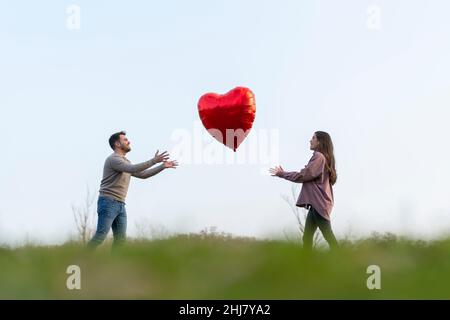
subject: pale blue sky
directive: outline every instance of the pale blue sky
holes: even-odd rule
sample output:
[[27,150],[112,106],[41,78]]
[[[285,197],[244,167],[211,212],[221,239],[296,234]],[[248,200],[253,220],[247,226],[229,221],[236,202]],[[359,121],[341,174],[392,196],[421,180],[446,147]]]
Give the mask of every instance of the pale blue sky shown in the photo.
[[[447,147],[450,94],[450,25],[448,21],[449,1],[439,1],[298,1],[225,0],[207,1],[0,1],[0,85],[1,127],[4,148],[0,184],[0,242],[14,242],[28,237],[48,242],[63,241],[74,229],[71,204],[82,202],[87,184],[94,192],[98,191],[104,159],[111,153],[106,140],[113,131],[126,130],[134,148],[128,158],[136,163],[152,157],[156,149],[171,149],[171,134],[177,129],[191,130],[198,118],[196,102],[203,93],[213,91],[221,93],[239,85],[250,87],[256,95],[257,111],[254,129],[278,129],[280,133],[280,162],[288,171],[302,168],[310,158],[309,139],[315,130],[327,130],[334,140],[338,173],[332,222],[338,237],[349,232],[363,234],[375,230],[434,236],[450,230],[450,210],[448,157],[450,153]],[[253,165],[183,165],[175,171],[168,171],[146,181],[132,180],[127,200],[129,234],[133,235],[135,222],[145,219],[172,232],[198,231],[207,226],[242,235],[267,236],[295,229],[295,219],[279,194],[290,193],[291,183],[259,174],[262,167]],[[66,27],[66,7],[75,3],[81,7],[81,29],[73,32]],[[367,8],[374,5],[381,9],[381,30],[367,29]]]

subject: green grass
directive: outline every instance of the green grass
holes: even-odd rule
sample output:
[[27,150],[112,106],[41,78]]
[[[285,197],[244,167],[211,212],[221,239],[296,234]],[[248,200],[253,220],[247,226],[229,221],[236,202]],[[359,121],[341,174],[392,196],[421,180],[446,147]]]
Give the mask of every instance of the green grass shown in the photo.
[[[60,246],[29,246],[13,249],[0,248],[0,299],[255,299],[431,299],[450,299],[450,239],[428,242],[377,236],[369,239],[343,243],[339,251],[318,250],[310,254],[303,252],[299,245],[291,242],[219,237],[185,236],[180,235],[164,240],[142,241],[131,241],[119,251],[111,254],[108,246],[103,246],[93,253],[87,252],[81,244],[71,243]],[[67,267],[74,264],[81,267],[81,290],[70,290],[66,289]],[[367,267],[374,264],[381,268],[381,290],[369,290],[365,284],[369,276],[366,272]]]

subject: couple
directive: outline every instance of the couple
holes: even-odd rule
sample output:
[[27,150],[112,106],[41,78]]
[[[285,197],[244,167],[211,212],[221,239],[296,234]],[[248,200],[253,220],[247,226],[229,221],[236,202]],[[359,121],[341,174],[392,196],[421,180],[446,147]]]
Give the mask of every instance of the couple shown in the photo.
[[[105,161],[97,206],[98,222],[96,233],[87,245],[91,248],[95,248],[104,241],[111,227],[114,239],[113,248],[125,241],[126,235],[127,219],[125,205],[125,200],[131,176],[146,179],[157,174],[166,169],[171,168],[175,169],[178,165],[177,160],[170,161],[167,152],[160,153],[157,151],[154,157],[148,161],[133,165],[125,156],[131,150],[130,143],[125,132],[121,131],[113,134],[109,139],[109,145],[115,151]],[[280,166],[270,169],[270,174],[298,183],[304,183],[296,206],[309,208],[303,236],[303,245],[305,249],[311,249],[315,230],[319,228],[332,249],[338,245],[330,224],[330,214],[334,203],[332,186],[336,181],[336,174],[332,140],[327,132],[316,131],[310,142],[310,149],[314,151],[312,157],[306,166],[299,172],[285,172]],[[149,168],[158,163],[163,163],[154,168]]]

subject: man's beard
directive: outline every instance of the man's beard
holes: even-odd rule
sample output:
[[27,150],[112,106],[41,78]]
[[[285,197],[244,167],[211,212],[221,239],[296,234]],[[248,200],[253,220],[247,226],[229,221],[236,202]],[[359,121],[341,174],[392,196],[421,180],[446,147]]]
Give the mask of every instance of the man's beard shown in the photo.
[[122,151],[127,152],[131,151],[131,148],[128,146],[122,146],[121,150],[122,148]]

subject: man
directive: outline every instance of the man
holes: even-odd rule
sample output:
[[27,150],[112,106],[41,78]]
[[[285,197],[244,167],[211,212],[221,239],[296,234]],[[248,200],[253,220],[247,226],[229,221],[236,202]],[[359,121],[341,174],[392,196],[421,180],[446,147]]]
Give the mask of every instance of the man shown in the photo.
[[[105,161],[97,206],[98,220],[97,229],[95,234],[88,244],[89,248],[95,248],[104,241],[110,229],[112,228],[114,240],[113,243],[113,248],[125,241],[126,237],[127,218],[125,207],[125,200],[131,176],[143,179],[146,179],[159,173],[165,169],[170,168],[175,169],[178,165],[177,161],[169,161],[169,156],[167,152],[159,153],[159,149],[155,154],[154,158],[138,164],[133,164],[124,156],[131,151],[130,142],[126,136],[126,132],[122,131],[113,134],[109,139],[109,145],[115,151]],[[149,168],[158,163],[163,163],[154,168]]]

